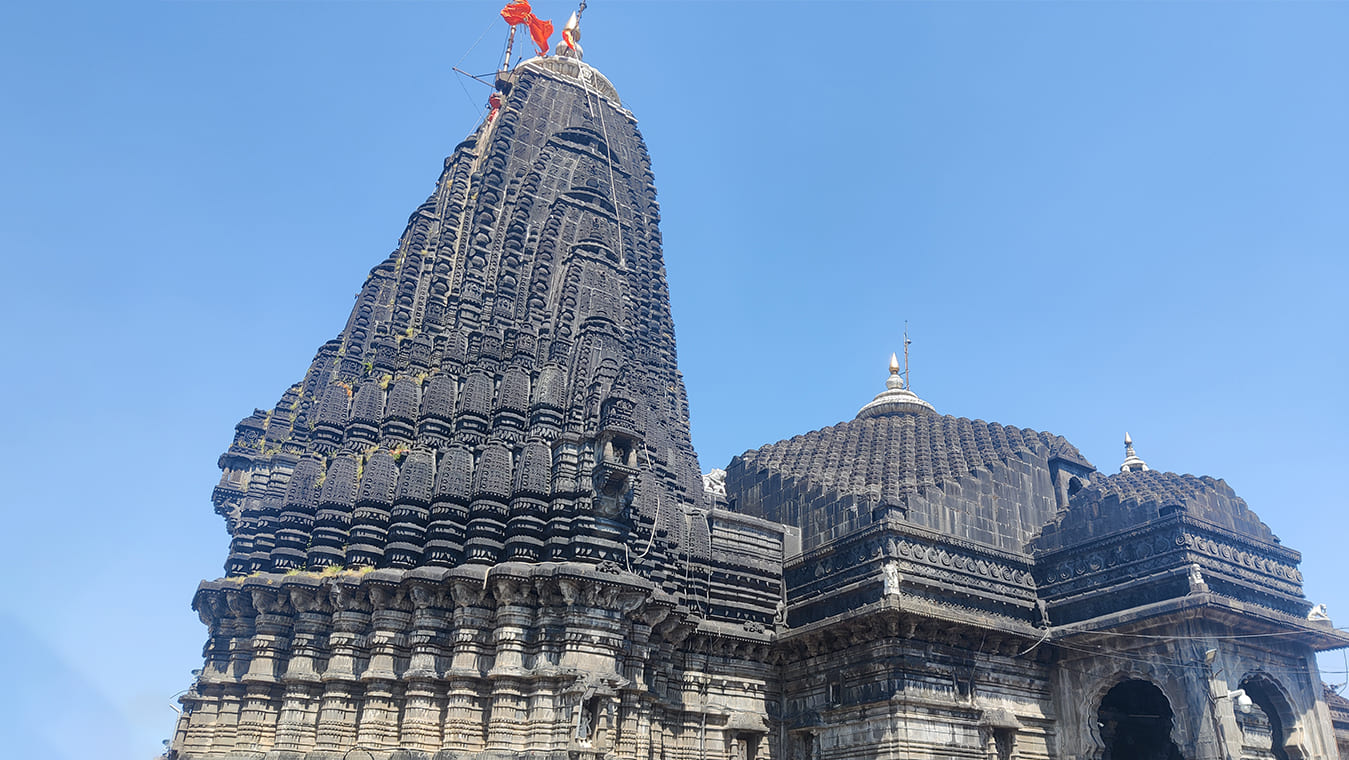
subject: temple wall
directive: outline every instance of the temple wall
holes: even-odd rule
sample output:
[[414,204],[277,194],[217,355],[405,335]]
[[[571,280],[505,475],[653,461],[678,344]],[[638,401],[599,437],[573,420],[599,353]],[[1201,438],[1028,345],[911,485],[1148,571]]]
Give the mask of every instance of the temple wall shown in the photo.
[[[1107,756],[1098,713],[1104,696],[1114,687],[1129,680],[1144,681],[1160,689],[1174,713],[1171,737],[1187,760],[1274,757],[1267,752],[1272,742],[1280,744],[1289,758],[1339,758],[1329,713],[1320,695],[1321,687],[1312,648],[1280,637],[1240,637],[1208,620],[1192,620],[1148,628],[1147,633],[1083,636],[1059,648],[1060,658],[1054,673],[1054,692],[1062,738],[1061,760],[1098,760]],[[1255,700],[1255,708],[1243,707],[1232,694],[1242,688]],[[1274,713],[1275,736],[1269,736],[1270,725],[1261,708]]]
[[593,566],[553,563],[507,564],[491,568],[261,576],[203,584],[195,604],[210,629],[205,668],[186,697],[175,740],[179,759],[245,757],[336,759],[355,746],[377,758],[524,757],[700,757],[708,741],[732,754],[753,739],[759,760],[769,757],[764,702],[772,696],[772,672],[763,641],[726,638],[715,626],[698,630],[654,584],[629,574],[597,571]]
[[787,756],[793,760],[847,760],[882,757],[997,758],[1000,747],[1014,752],[1009,758],[1054,758],[1055,737],[1052,680],[1048,649],[1017,657],[1031,644],[1020,637],[947,625],[928,617],[910,617],[896,613],[883,613],[787,635],[780,646],[784,689],[783,720],[789,734]]

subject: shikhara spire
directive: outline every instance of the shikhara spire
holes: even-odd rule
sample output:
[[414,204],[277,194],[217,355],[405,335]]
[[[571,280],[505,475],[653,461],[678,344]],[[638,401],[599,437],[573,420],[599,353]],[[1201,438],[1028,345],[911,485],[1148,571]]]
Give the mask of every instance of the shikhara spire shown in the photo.
[[502,757],[537,752],[590,760],[663,754],[632,722],[683,732],[689,727],[656,678],[682,692],[690,678],[676,653],[695,628],[729,632],[761,656],[782,597],[781,563],[788,530],[725,514],[724,497],[705,490],[690,440],[684,383],[678,371],[650,161],[635,121],[608,80],[569,49],[563,55],[534,58],[499,76],[491,114],[447,159],[433,194],[413,213],[396,249],[372,270],[342,331],[319,350],[304,377],[270,410],[258,410],[238,425],[212,499],[232,535],[225,577],[202,583],[192,604],[210,630],[201,676],[186,693],[170,758],[237,758],[241,752],[331,760],[359,747],[375,758]]
[[246,419],[221,463],[225,471],[215,499],[234,536],[228,575],[337,566],[406,567],[572,559],[609,563],[664,578],[664,558],[684,545],[684,511],[702,504],[701,479],[689,438],[684,387],[677,369],[649,159],[634,120],[604,77],[576,58],[527,60],[505,80],[494,116],[450,157],[431,197],[413,214],[396,250],[371,272],[342,333],[320,349],[305,377],[273,409]]

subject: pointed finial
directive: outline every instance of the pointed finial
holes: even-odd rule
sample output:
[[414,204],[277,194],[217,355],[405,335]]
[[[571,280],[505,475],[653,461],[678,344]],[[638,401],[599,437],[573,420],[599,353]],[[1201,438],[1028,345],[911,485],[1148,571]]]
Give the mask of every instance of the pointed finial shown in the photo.
[[898,358],[896,354],[892,353],[889,365],[889,370],[890,374],[886,381],[887,388],[896,390],[906,388],[906,383],[904,378],[900,371],[900,366]]
[[586,7],[586,2],[582,0],[577,10],[572,13],[562,31],[562,41],[557,47],[555,54],[564,56],[573,57],[579,60],[583,58],[583,50],[580,44],[581,35],[580,26],[580,19]]
[[935,411],[931,405],[906,388],[906,380],[901,371],[901,365],[897,353],[892,353],[889,362],[889,375],[885,382],[886,390],[877,395],[874,399],[859,411],[858,418],[900,414],[934,414]]
[[1124,440],[1126,457],[1120,468],[1120,472],[1129,472],[1146,471],[1149,469],[1146,463],[1135,452],[1132,439],[1127,431]]

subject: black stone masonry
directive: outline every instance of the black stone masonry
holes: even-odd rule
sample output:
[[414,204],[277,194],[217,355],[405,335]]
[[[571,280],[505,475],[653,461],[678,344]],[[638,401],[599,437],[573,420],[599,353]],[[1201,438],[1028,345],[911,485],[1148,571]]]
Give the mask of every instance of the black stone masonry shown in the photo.
[[[226,575],[332,567],[412,567],[550,560],[610,561],[663,581],[669,558],[686,549],[682,511],[702,503],[702,484],[689,436],[686,396],[676,362],[650,161],[636,123],[604,78],[578,62],[552,58],[523,67],[509,83],[504,108],[448,158],[434,192],[413,214],[396,250],[371,272],[340,335],[320,348],[307,373],[270,411],[261,410],[239,424],[234,443],[220,461],[225,474],[213,497],[233,536]],[[556,68],[586,73],[590,82],[571,81]]]

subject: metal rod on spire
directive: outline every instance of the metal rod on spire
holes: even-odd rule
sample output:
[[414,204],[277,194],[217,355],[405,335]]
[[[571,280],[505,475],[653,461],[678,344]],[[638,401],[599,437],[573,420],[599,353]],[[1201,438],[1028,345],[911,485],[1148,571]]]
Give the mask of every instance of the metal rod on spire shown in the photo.
[[516,31],[516,27],[511,24],[509,31],[508,39],[504,58],[499,71],[506,72],[509,70],[509,65],[512,53],[513,44]]
[[913,342],[909,339],[907,329],[907,321],[906,319],[904,330],[904,373],[905,387],[911,388],[912,386],[909,374],[909,345]]

